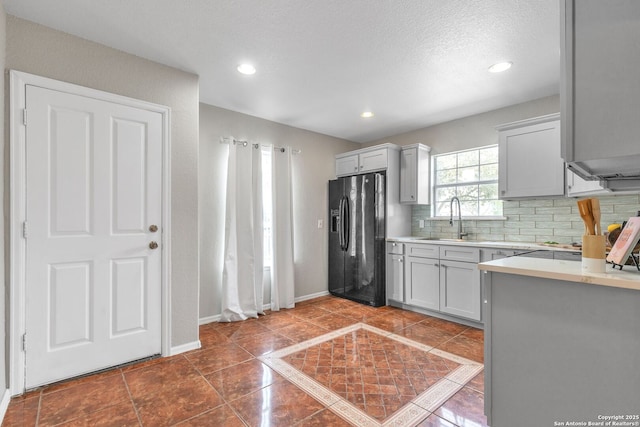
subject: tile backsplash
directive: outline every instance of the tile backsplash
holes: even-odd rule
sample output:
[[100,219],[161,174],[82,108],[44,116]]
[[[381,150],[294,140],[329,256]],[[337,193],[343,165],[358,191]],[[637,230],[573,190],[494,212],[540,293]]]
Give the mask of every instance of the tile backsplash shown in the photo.
[[[516,201],[505,201],[503,206],[504,220],[463,220],[463,231],[470,234],[465,238],[471,240],[537,242],[554,241],[560,243],[581,242],[584,231],[584,224],[579,214],[575,198],[556,198],[554,199],[532,199]],[[454,225],[450,226],[448,218],[431,219],[431,207],[427,205],[417,205],[412,207],[412,235],[422,237],[455,238],[457,230],[457,220],[454,219]],[[600,201],[602,216],[601,224],[604,231],[609,223],[621,223],[637,213],[640,209],[640,195],[605,196],[596,196]],[[424,220],[425,224],[424,229],[419,227],[419,220]]]

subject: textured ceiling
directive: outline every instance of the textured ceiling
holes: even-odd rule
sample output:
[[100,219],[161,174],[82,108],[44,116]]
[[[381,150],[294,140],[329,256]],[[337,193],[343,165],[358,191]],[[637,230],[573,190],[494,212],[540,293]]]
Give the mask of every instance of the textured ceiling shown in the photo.
[[[200,98],[202,102],[297,127],[360,142],[371,141],[438,123],[558,93],[560,66],[558,0],[184,0],[4,0],[6,13],[200,75]],[[514,66],[504,74],[487,73],[490,65],[504,60],[513,61]],[[253,76],[241,76],[234,68],[244,61],[253,63],[259,71]],[[373,119],[362,119],[358,115],[367,109],[376,113]]]

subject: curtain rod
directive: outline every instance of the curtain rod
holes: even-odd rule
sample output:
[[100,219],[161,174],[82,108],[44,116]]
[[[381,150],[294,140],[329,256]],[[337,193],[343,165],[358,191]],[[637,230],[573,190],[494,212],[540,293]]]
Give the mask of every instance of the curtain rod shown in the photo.
[[[245,147],[251,144],[254,148],[258,148],[260,146],[267,148],[271,147],[275,150],[282,151],[280,152],[285,152],[286,149],[283,147],[272,146],[263,144],[260,145],[256,143],[251,143],[245,140],[237,140],[231,137],[220,137],[220,144],[239,144]],[[301,154],[303,151],[296,149],[292,149],[292,154]]]

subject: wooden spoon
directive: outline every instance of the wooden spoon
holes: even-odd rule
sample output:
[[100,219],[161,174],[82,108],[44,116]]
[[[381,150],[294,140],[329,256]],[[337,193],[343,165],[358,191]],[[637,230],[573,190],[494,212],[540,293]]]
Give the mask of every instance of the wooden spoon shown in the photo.
[[593,217],[591,211],[591,204],[589,199],[584,199],[582,200],[578,200],[577,203],[579,210],[580,215],[583,220],[585,224],[586,229],[585,231],[585,235],[594,233],[594,222]]
[[599,199],[593,198],[591,200],[590,198],[592,215],[594,221],[595,229],[595,235],[601,235],[602,233],[601,226],[600,221],[601,223],[601,215]]

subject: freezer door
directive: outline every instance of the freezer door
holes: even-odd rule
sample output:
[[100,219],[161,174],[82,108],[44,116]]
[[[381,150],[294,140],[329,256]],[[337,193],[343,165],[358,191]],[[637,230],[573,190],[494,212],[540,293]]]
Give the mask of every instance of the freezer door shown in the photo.
[[328,288],[331,293],[341,294],[344,293],[344,261],[345,253],[343,249],[343,225],[342,210],[344,202],[344,179],[328,181],[328,192],[329,196],[328,205],[329,209],[328,246]]

